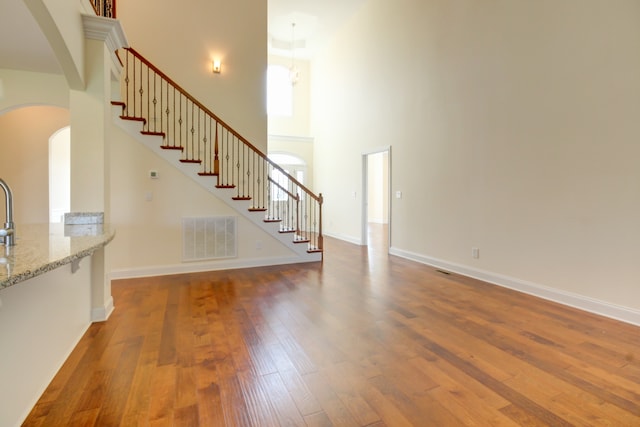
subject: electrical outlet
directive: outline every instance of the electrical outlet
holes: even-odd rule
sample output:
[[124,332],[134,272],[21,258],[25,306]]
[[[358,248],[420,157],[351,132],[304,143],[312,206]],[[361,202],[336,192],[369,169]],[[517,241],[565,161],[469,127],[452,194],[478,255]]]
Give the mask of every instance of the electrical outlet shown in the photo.
[[258,240],[257,242],[256,240],[256,250],[261,250],[262,248],[262,241]]
[[477,259],[479,258],[479,248],[475,247],[472,247],[471,254],[472,254],[472,258]]

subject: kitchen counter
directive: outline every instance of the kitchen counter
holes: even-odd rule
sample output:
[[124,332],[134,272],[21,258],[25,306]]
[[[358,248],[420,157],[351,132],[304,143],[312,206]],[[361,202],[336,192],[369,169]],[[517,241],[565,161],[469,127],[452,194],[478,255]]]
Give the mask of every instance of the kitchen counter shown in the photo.
[[64,265],[75,263],[109,243],[115,237],[115,231],[107,224],[87,224],[69,225],[53,224],[18,224],[16,228],[16,245],[7,247],[0,245],[0,290],[14,285],[25,280],[41,275]]

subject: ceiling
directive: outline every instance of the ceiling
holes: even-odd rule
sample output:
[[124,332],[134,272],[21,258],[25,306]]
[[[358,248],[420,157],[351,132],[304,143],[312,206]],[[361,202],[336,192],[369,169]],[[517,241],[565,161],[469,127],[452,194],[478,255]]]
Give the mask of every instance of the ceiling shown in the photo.
[[[268,0],[268,12],[269,52],[276,55],[291,56],[291,46],[295,45],[295,56],[301,58],[310,58],[331,36],[366,0]],[[62,72],[50,46],[30,12],[22,0],[0,0],[0,68],[61,74]],[[292,23],[295,23],[295,28],[292,32]]]
[[[291,56],[291,46],[295,44],[295,56],[302,58],[311,58],[323,44],[327,42],[333,34],[366,0],[268,0],[268,13],[269,53],[278,55]],[[292,32],[292,26],[295,22],[295,27]]]
[[0,68],[42,72],[58,74],[63,73],[48,42],[42,33],[39,26],[22,0],[0,0]]

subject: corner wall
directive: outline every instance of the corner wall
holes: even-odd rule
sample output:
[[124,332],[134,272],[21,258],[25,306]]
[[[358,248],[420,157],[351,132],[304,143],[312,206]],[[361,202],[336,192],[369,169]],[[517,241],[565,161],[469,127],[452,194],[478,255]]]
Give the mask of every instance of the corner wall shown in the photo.
[[[639,264],[640,172],[636,161],[640,156],[640,27],[640,3],[629,0],[617,2],[615,9],[596,0],[510,2],[455,2],[443,0],[385,2],[369,0],[312,65],[312,131],[315,135],[316,189],[325,193],[325,229],[327,234],[358,241],[360,222],[361,199],[354,200],[351,192],[361,189],[360,157],[368,149],[388,145],[393,146],[392,191],[402,191],[403,199],[392,199],[392,246],[396,253],[418,259],[485,273],[485,277],[508,278],[515,283],[530,283],[559,295],[564,294],[616,308],[640,311]],[[480,259],[472,259],[471,247],[480,248]]]

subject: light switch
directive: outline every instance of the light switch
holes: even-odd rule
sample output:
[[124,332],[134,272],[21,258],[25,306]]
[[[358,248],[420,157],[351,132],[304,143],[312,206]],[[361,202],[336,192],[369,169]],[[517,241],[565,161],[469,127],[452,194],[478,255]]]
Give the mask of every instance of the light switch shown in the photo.
[[400,191],[396,191],[395,195],[397,199],[401,199],[402,197],[402,192]]

